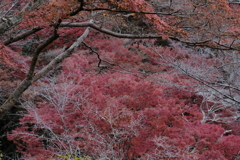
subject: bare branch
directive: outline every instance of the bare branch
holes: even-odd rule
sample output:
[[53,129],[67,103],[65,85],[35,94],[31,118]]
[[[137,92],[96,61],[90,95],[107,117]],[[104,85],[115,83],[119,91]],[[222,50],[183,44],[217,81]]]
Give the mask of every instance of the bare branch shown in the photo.
[[154,49],[152,47],[152,51],[158,55],[165,61],[172,65],[172,66],[180,71],[186,75],[190,77],[198,82],[211,89],[220,95],[224,97],[222,98],[226,98],[232,101],[238,103],[236,104],[240,104],[240,101],[228,95],[223,93],[210,84],[205,80],[204,80],[196,75],[195,75],[191,73],[186,69],[183,68],[179,65],[169,60]]
[[[235,50],[240,51],[240,49],[236,48],[233,48],[232,45],[233,43],[229,46],[224,45],[219,43],[212,40],[208,40],[197,42],[193,42],[185,41],[175,37],[168,37],[171,39],[185,44],[189,46],[193,46],[206,47],[214,49],[225,50]],[[213,43],[217,46],[215,46],[210,43]]]
[[44,76],[58,64],[64,59],[70,55],[71,55],[75,48],[79,46],[87,36],[89,34],[90,28],[88,27],[82,35],[70,46],[67,50],[60,54],[55,58],[46,66],[36,74],[35,75],[33,78],[33,82],[35,82],[36,81]]
[[81,11],[83,10],[84,2],[84,0],[78,0],[79,3],[80,1],[80,6],[74,11],[69,14],[71,16],[73,16],[77,14]]
[[[100,27],[94,23],[93,22],[73,23],[66,22],[62,22],[61,27],[87,27],[87,26],[95,29],[99,31],[100,32],[119,38],[139,39],[147,39],[162,38],[162,36],[160,35],[149,34],[141,35],[127,34],[123,34],[115,32],[112,31],[104,28]],[[214,47],[209,44],[209,43],[213,42],[212,40],[208,40],[196,42],[191,42],[185,41],[175,37],[170,37],[172,36],[168,37],[172,40],[178,41],[179,42],[184,43],[190,46],[200,46],[204,47],[204,46],[215,49],[226,50],[239,50],[239,49],[231,47],[220,45],[218,44],[219,47]],[[216,43],[215,41],[214,43]]]
[[45,67],[40,71],[33,77],[28,77],[23,80],[16,89],[11,95],[0,108],[0,119],[2,119],[5,114],[11,109],[18,100],[18,99],[21,95],[31,84],[44,76],[50,71],[59,63],[65,58],[71,54],[74,50],[77,47],[81,44],[88,34],[90,30],[90,28],[87,28],[83,34],[73,43],[71,47],[70,47],[64,52],[59,55],[54,59]]
[[0,119],[5,115],[8,110],[10,110],[15,103],[24,91],[32,84],[32,80],[34,72],[34,71],[37,61],[39,55],[42,50],[51,43],[57,38],[58,38],[58,33],[57,35],[56,29],[54,33],[54,34],[37,47],[37,48],[35,51],[35,53],[32,60],[28,75],[27,76],[19,85],[11,95],[0,108]]
[[3,17],[7,15],[12,9],[14,7],[18,4],[18,0],[14,1],[16,2],[9,3],[13,5],[8,9],[8,10],[3,16]]
[[60,36],[57,33],[57,32],[56,28],[52,36],[45,41],[37,47],[34,53],[31,63],[29,71],[27,77],[29,79],[31,79],[34,73],[35,68],[39,55],[44,48],[45,48],[50,44],[56,39]]
[[84,42],[82,43],[94,53],[96,54],[99,61],[97,66],[100,68],[102,67],[100,67],[102,60],[100,57],[99,53],[94,49],[90,46]]
[[115,32],[112,31],[104,28],[99,27],[99,26],[92,22],[75,23],[63,22],[62,21],[61,27],[87,27],[87,26],[95,29],[101,32],[115,37],[122,38],[136,39],[140,39],[157,38],[162,38],[162,36],[158,35],[139,35],[127,34],[123,34]]
[[25,38],[41,30],[43,28],[34,28],[24,33],[20,34],[13,38],[7,39],[9,40],[4,41],[4,45],[8,45],[15,42]]
[[173,15],[174,13],[178,13],[179,11],[180,10],[168,13],[164,12],[154,12],[138,11],[124,10],[120,10],[105,8],[85,8],[84,11],[106,11],[118,13],[129,13],[144,14],[153,14],[157,15],[155,14],[166,15]]

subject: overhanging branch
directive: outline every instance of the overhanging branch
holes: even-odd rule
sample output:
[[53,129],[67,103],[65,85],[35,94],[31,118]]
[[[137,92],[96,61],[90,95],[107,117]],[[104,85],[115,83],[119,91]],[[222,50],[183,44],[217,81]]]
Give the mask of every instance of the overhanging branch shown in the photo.
[[[80,23],[76,22],[73,23],[69,22],[62,22],[60,26],[63,27],[90,27],[101,32],[114,37],[121,38],[138,39],[147,39],[162,38],[162,36],[160,35],[149,34],[141,35],[127,34],[123,34],[115,32],[112,31],[98,26],[98,25],[92,22],[84,22]],[[228,50],[238,50],[235,48],[222,48],[222,46],[216,47],[209,45],[210,42],[212,42],[212,40],[208,40],[197,42],[191,42],[185,41],[175,37],[168,37],[172,40],[173,40],[186,44],[190,46],[204,46],[215,49]]]
[[165,15],[173,15],[174,13],[178,13],[179,11],[180,10],[168,13],[164,12],[153,12],[139,11],[123,10],[119,10],[107,8],[84,8],[84,11],[107,11],[115,13],[128,13],[143,14],[151,14],[158,15],[156,14]]
[[34,28],[24,33],[20,34],[13,38],[7,39],[9,40],[4,41],[4,45],[8,45],[15,42],[25,38],[41,30],[43,28]]
[[157,38],[162,38],[162,36],[158,35],[147,35],[149,34],[141,35],[127,34],[123,34],[115,32],[112,31],[104,28],[100,27],[94,23],[92,22],[75,23],[63,22],[62,22],[60,26],[63,27],[90,27],[97,30],[101,32],[118,38],[123,38],[136,39],[140,39]]
[[60,54],[51,61],[50,63],[37,73],[35,75],[33,78],[33,82],[34,82],[46,75],[49,71],[50,71],[67,57],[70,55],[71,55],[75,48],[79,46],[87,36],[88,35],[90,31],[90,27],[88,27],[82,35],[70,46],[67,50]]

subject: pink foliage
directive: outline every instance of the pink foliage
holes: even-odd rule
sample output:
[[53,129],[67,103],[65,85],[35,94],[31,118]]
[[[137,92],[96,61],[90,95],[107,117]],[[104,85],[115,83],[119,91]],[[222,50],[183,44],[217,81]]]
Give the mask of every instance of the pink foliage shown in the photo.
[[[34,107],[26,103],[24,107],[28,110],[28,114],[21,119],[21,126],[8,135],[9,140],[13,140],[18,146],[19,151],[23,154],[26,159],[46,159],[46,157],[51,157],[57,154],[64,155],[70,152],[73,154],[87,155],[93,158],[128,159],[195,159],[215,159],[217,154],[219,159],[231,159],[238,154],[240,138],[235,135],[224,135],[225,129],[219,125],[202,123],[202,115],[199,108],[202,102],[202,97],[187,91],[182,90],[170,85],[159,85],[148,79],[129,74],[124,74],[110,70],[106,73],[96,74],[96,66],[97,61],[96,56],[85,51],[81,51],[73,54],[72,58],[67,58],[62,65],[62,74],[58,78],[56,82],[48,84],[43,81],[43,88],[38,94],[43,98],[43,102],[37,102]],[[113,58],[117,57],[132,65],[127,59],[133,57],[120,58],[123,54],[116,52],[119,48],[111,48],[109,54],[104,54],[106,59],[109,57]],[[178,76],[175,74],[166,76],[172,79],[171,76]],[[99,45],[99,53],[101,53],[101,45]]]

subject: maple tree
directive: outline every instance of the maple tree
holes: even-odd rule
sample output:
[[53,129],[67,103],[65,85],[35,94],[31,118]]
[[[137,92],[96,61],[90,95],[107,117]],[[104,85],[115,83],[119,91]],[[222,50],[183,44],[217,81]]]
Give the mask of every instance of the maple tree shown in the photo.
[[[79,0],[38,0],[34,1],[26,0],[13,1],[5,0],[0,3],[2,11],[0,28],[1,40],[1,99],[0,116],[4,122],[4,117],[13,107],[21,104],[21,108],[25,108],[28,112],[20,121],[21,126],[8,135],[8,139],[16,142],[18,149],[26,158],[35,156],[39,159],[49,158],[53,153],[61,155],[78,152],[80,145],[80,154],[89,155],[93,158],[105,157],[103,158],[128,159],[140,158],[158,159],[163,157],[189,159],[197,158],[210,159],[217,153],[221,159],[230,159],[237,156],[239,149],[236,144],[239,140],[239,99],[238,74],[239,26],[238,7],[234,7],[224,0],[218,1],[213,0],[203,1],[188,0],[176,1],[141,0],[135,1],[93,0],[89,1]],[[80,125],[87,126],[82,128],[74,127],[74,118],[78,119]],[[57,81],[53,83],[49,83],[49,76],[55,76]],[[213,135],[209,134],[210,129],[217,132]],[[49,91],[44,87],[50,87],[56,90]],[[184,136],[184,143],[179,135]],[[185,134],[185,130],[190,132]],[[26,141],[26,137],[31,140]]]
[[[141,74],[136,75],[117,72],[118,66],[96,75],[96,71],[97,67],[93,65],[97,62],[95,55],[88,52],[88,48],[84,47],[80,52],[76,52],[70,57],[63,62],[61,74],[55,78],[47,77],[39,82],[39,86],[32,86],[30,90],[38,90],[34,96],[31,91],[25,93],[29,100],[21,105],[29,112],[20,121],[21,126],[8,135],[8,138],[16,143],[20,152],[24,154],[24,159],[45,159],[52,157],[57,159],[56,155],[63,155],[66,153],[70,153],[75,156],[89,156],[94,159],[197,159],[231,159],[238,155],[240,136],[232,134],[228,135],[229,130],[224,129],[221,125],[203,123],[201,122],[204,118],[199,109],[201,105],[207,106],[202,103],[203,97],[191,92],[182,90],[177,87],[170,84],[159,84],[154,80],[147,77],[142,77]],[[120,56],[122,60],[120,64],[139,63],[145,55],[138,55],[139,59],[130,56],[124,57],[133,51],[126,51],[124,55],[118,50],[124,50],[124,47],[116,45],[114,48],[108,48],[111,50],[109,54],[101,54],[101,57],[106,60],[111,59],[118,61]],[[161,73],[154,73],[157,75],[165,76],[166,79],[178,79],[175,84],[189,83],[188,77],[182,78],[179,74],[174,76]],[[155,69],[159,68],[171,70],[166,64],[159,62]],[[101,46],[105,46],[106,41],[110,41],[113,39],[109,39],[102,43],[98,44],[98,53],[102,52]],[[134,66],[138,70],[139,65],[135,65],[131,67],[134,71]],[[159,52],[165,50],[159,47]]]
[[[105,72],[94,76],[92,74],[96,73],[94,65],[87,65],[92,61],[96,61],[95,56],[90,54],[85,47],[86,52],[75,53],[64,61],[62,65],[62,74],[55,79],[46,78],[41,81],[39,86],[32,87],[32,90],[39,90],[33,97],[30,90],[25,96],[32,100],[22,104],[28,111],[27,115],[20,119],[21,126],[8,135],[9,139],[14,141],[18,146],[19,151],[23,153],[25,159],[45,159],[68,153],[78,156],[82,156],[86,155],[96,159],[134,159],[138,158],[145,159],[161,159],[165,158],[186,159],[200,158],[201,159],[212,159],[216,158],[213,153],[218,153],[217,158],[222,157],[222,159],[230,159],[237,155],[239,150],[238,144],[240,137],[236,135],[225,135],[226,130],[219,125],[201,123],[203,117],[199,109],[202,101],[202,97],[190,92],[184,91],[170,85],[160,85],[155,83],[147,78],[139,77],[130,74],[120,73],[113,70],[109,70],[110,74]],[[110,54],[112,59],[118,59],[121,54],[116,52],[120,47],[115,47]],[[127,57],[128,61],[134,59],[134,57]],[[227,143],[231,143],[231,145],[224,145]],[[136,59],[134,63],[139,62]],[[101,52],[100,48],[97,52]]]
[[[29,8],[30,11],[21,13],[23,17],[20,24],[16,28],[27,31],[14,37],[11,32],[6,34],[10,35],[10,39],[6,39],[2,44],[7,45],[20,40],[41,30],[49,33],[50,34],[48,38],[44,40],[39,40],[39,44],[33,52],[34,55],[29,69],[27,77],[8,99],[1,108],[1,112],[2,116],[11,108],[23,92],[34,82],[42,77],[67,56],[71,54],[76,47],[85,39],[91,27],[103,33],[122,38],[163,38],[172,37],[172,39],[179,40],[182,38],[190,39],[192,42],[186,44],[206,44],[208,46],[232,49],[239,44],[236,41],[237,36],[231,37],[229,31],[238,33],[238,18],[235,17],[236,10],[231,9],[225,1],[215,2],[210,1],[202,4],[198,2],[186,1],[182,5],[171,3],[170,6],[172,11],[166,11],[169,16],[162,17],[160,12],[156,12],[152,6],[156,2],[155,0],[151,6],[151,3],[141,0],[135,2],[127,1],[122,2],[108,1],[92,1],[86,2],[82,0],[76,1],[52,1],[47,2],[43,1],[38,1],[38,5],[27,3],[27,5],[32,5],[35,7]],[[60,36],[61,27],[88,27],[82,35],[64,52],[53,60],[38,73],[34,73],[38,57],[42,50],[45,48]],[[130,24],[134,24],[134,19],[141,19],[140,22],[150,33],[148,35],[135,27],[141,24],[133,25],[135,34],[129,34],[125,33],[124,28],[130,26],[122,26],[118,24],[125,21],[123,19],[130,21],[128,16],[133,16],[133,22]],[[175,20],[184,15],[188,15],[189,14],[197,15],[199,20],[199,24],[191,23],[196,17],[192,16],[187,16],[187,19],[183,18],[180,22]],[[199,28],[197,25],[206,26],[205,22],[210,28],[201,27],[197,30],[185,29],[185,25],[190,25]],[[111,25],[111,19],[116,20],[120,19],[118,23],[117,25]],[[113,27],[118,27],[122,33],[112,31]],[[212,38],[206,40],[200,37],[199,34]],[[215,21],[210,21],[211,14],[214,14]],[[221,24],[212,24],[209,22],[215,22],[216,20],[221,22]],[[186,21],[191,24],[178,25],[181,22],[185,22]],[[185,10],[179,9],[183,5],[188,6]],[[226,11],[229,14],[227,16],[222,14],[222,10]],[[211,7],[211,13],[206,11]],[[110,20],[110,23],[103,23],[107,20]],[[227,41],[221,37],[228,37]],[[191,33],[200,33],[192,36]],[[129,12],[132,15],[124,15]],[[4,45],[1,52],[4,53]],[[194,42],[196,36],[198,41]],[[219,33],[214,31],[220,30]],[[233,39],[230,41],[229,36]],[[186,9],[189,12],[185,13]],[[230,42],[230,45],[225,44]],[[21,7],[21,0],[19,4]],[[121,23],[123,24],[127,25],[127,23]],[[37,17],[38,21],[35,20]],[[154,31],[154,36],[152,31]]]

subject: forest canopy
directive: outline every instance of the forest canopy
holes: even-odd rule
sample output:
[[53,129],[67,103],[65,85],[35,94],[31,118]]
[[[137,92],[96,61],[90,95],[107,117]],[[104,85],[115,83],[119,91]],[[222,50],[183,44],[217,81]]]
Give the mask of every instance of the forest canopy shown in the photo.
[[126,0],[119,1],[112,0],[2,0],[0,4],[0,106],[0,134],[1,140],[0,159],[88,159],[111,159],[122,160],[147,159],[151,160],[168,159],[238,159],[240,155],[240,83],[239,72],[240,30],[239,3],[234,1],[220,0]]

